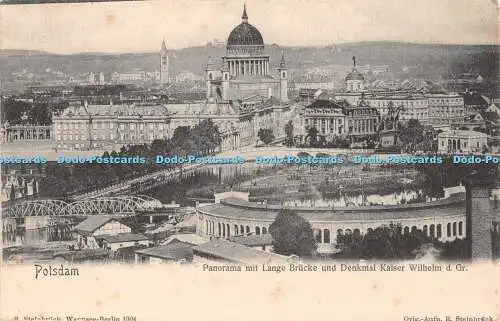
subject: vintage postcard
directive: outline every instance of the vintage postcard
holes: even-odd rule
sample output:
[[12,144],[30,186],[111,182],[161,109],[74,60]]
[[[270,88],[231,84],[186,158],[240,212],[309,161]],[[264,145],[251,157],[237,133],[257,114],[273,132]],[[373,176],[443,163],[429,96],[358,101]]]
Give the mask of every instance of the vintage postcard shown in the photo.
[[500,321],[500,96],[498,2],[489,0],[307,0],[22,1],[0,1],[0,187],[2,232],[0,278],[0,321],[189,321],[194,320],[359,321]]

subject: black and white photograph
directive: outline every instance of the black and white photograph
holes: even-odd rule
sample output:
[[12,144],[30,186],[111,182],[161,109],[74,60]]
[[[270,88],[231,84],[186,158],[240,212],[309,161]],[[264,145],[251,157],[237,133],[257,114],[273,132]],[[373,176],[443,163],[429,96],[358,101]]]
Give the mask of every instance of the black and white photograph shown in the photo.
[[[450,267],[465,274],[476,262],[496,266],[500,257],[500,87],[498,29],[498,2],[488,0],[356,1],[201,1],[125,1],[24,5],[14,1],[1,9],[0,85],[1,95],[0,141],[2,260],[4,268],[29,267],[32,281],[79,277],[86,267],[195,268],[198,273],[250,272],[295,273],[409,272],[446,273]],[[406,315],[398,320],[494,320],[494,314],[456,316],[449,311],[435,319]]]

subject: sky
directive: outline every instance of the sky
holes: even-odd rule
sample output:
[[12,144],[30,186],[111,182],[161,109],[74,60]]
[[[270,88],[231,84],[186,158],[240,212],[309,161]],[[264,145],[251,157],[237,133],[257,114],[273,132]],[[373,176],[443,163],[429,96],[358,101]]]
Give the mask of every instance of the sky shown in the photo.
[[498,0],[241,0],[154,0],[150,1],[128,2],[22,5],[0,5],[0,49],[38,50],[65,54],[85,52],[117,53],[158,51],[164,38],[168,48],[175,49],[206,44],[216,38],[225,40],[233,28],[240,23],[243,5],[245,1],[250,23],[260,30],[266,44],[276,43],[285,46],[311,46],[363,41],[399,41],[419,43],[472,44],[499,44],[498,34],[499,28]]

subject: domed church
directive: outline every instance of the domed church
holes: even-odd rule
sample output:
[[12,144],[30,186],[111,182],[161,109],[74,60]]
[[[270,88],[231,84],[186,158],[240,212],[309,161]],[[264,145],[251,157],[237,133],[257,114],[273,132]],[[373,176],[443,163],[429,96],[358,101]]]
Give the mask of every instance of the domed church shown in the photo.
[[288,73],[283,53],[275,76],[271,76],[269,57],[265,52],[264,40],[259,30],[248,22],[246,6],[244,6],[241,23],[232,30],[227,40],[226,54],[222,59],[222,65],[216,67],[210,60],[206,69],[206,92],[208,100],[237,102],[244,108],[251,107],[268,100],[273,99],[281,104],[288,103]]

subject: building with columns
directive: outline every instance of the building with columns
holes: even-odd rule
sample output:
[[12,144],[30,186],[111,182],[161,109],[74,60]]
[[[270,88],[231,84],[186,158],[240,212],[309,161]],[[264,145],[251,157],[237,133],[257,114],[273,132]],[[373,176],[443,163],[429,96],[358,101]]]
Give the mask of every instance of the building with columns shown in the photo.
[[314,127],[318,130],[318,135],[323,136],[328,139],[335,136],[344,137],[363,137],[377,134],[380,118],[376,109],[369,106],[361,100],[357,105],[353,106],[344,101],[316,100],[311,104],[304,107],[300,112],[300,134],[307,135],[307,128]]
[[[119,149],[119,145],[149,143],[156,139],[170,137],[178,126],[194,126],[204,119],[210,119],[218,126],[222,136],[222,150],[234,150],[240,147],[258,144],[258,131],[263,128],[272,129],[276,138],[285,137],[285,124],[295,116],[296,107],[290,104],[287,93],[288,83],[288,74],[284,53],[276,69],[276,75],[271,75],[269,56],[265,54],[262,35],[256,28],[248,23],[248,16],[244,7],[242,22],[231,31],[228,39],[226,56],[222,60],[222,65],[218,69],[210,59],[206,69],[206,98],[204,102],[156,105],[112,105],[91,106],[87,104],[69,107],[61,114],[53,115],[55,145],[57,149],[94,148],[112,146]],[[168,59],[164,42],[161,49],[163,81],[168,75]]]
[[449,130],[438,134],[438,152],[448,153],[463,152],[463,153],[476,152],[482,152],[487,145],[488,135],[483,133],[469,130]]
[[46,141],[51,140],[52,126],[26,125],[10,125],[7,123],[0,125],[0,142],[9,142],[32,141]]
[[[306,208],[285,208],[288,210],[296,212],[307,220],[313,228],[318,246],[318,252],[326,254],[337,252],[337,236],[349,234],[363,234],[382,225],[401,224],[403,228],[402,233],[408,233],[415,229],[423,230],[426,234],[443,242],[466,238],[466,213],[463,197],[452,198],[423,204],[389,205],[379,206],[348,207],[335,209],[318,207]],[[198,221],[196,234],[207,239],[214,238],[230,239],[231,237],[243,235],[261,235],[269,233],[269,228],[282,208],[282,206],[253,203],[248,201],[248,196],[243,193],[234,192],[216,197],[216,203],[197,206]]]
[[207,98],[212,97],[219,101],[242,101],[244,106],[258,104],[264,100],[276,97],[282,103],[288,103],[288,73],[284,53],[275,73],[271,69],[269,55],[266,54],[263,38],[259,30],[248,22],[248,17],[245,5],[242,16],[242,22],[230,32],[227,42],[226,53],[222,60],[222,65],[216,67],[211,60],[206,68]]
[[458,94],[450,93],[436,93],[421,91],[408,91],[398,90],[383,92],[379,92],[366,90],[364,77],[356,68],[356,58],[353,56],[353,68],[351,72],[346,75],[344,82],[344,90],[335,93],[335,100],[343,100],[354,106],[363,101],[369,106],[377,109],[382,118],[389,114],[389,108],[401,108],[399,120],[403,121],[407,121],[411,119],[415,119],[424,124],[431,125],[436,128],[450,125],[455,122],[463,121],[465,114],[465,107],[464,98]]

